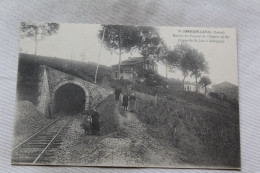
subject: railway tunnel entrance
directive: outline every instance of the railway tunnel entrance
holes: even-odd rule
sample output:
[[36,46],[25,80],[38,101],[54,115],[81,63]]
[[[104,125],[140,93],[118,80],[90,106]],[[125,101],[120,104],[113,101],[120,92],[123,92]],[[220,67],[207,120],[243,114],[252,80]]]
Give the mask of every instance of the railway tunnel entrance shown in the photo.
[[77,113],[82,112],[85,108],[86,99],[86,95],[84,89],[78,85],[72,83],[68,83],[59,87],[55,93],[54,98],[54,112],[60,112],[73,113]]

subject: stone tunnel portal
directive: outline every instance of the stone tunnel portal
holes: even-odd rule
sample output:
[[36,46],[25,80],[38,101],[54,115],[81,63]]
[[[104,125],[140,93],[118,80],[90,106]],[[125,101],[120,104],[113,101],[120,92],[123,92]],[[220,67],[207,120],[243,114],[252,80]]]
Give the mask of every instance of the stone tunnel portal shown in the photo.
[[85,108],[86,99],[85,95],[85,91],[78,85],[71,83],[67,83],[69,84],[65,84],[58,88],[54,96],[54,112],[60,112],[73,113],[77,113],[82,112]]

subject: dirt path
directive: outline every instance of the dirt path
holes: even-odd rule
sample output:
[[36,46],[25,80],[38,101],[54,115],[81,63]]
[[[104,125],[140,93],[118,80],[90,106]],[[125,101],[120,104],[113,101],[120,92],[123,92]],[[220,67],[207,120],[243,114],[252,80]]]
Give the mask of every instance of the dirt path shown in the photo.
[[65,140],[62,148],[57,155],[57,159],[53,164],[66,164],[70,163],[73,165],[105,166],[143,167],[172,167],[177,166],[176,152],[165,149],[158,141],[147,134],[145,125],[140,122],[134,113],[126,111],[122,115],[119,110],[119,103],[115,102],[113,103],[114,109],[114,113],[113,115],[117,122],[117,132],[99,136],[86,136],[80,128],[79,125],[79,119],[76,118],[69,133]]
[[[135,113],[127,111],[121,114],[119,110],[119,104],[115,104],[115,114],[119,121],[119,128],[126,134],[125,141],[131,141],[126,143],[127,145],[118,146],[121,150],[134,156],[132,159],[134,161],[132,166],[165,166],[165,167],[169,166],[173,166],[177,164],[176,153],[173,151],[169,151],[164,148],[158,141],[147,134],[145,125],[140,122],[137,117]],[[126,162],[130,159],[127,157],[123,158],[121,153],[118,158],[112,158],[115,159],[123,160]]]

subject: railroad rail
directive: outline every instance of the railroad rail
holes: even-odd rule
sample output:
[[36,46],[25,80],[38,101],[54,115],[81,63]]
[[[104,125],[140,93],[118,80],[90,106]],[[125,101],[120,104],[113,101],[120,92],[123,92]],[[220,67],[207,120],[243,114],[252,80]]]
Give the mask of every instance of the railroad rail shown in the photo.
[[66,133],[68,128],[69,121],[70,123],[73,117],[74,116],[63,116],[58,118],[33,135],[25,140],[25,141],[21,143],[13,148],[12,157],[12,163],[15,164],[21,164],[19,163],[28,164],[35,164],[50,163],[54,157],[56,153],[58,147],[61,145],[62,141],[62,137],[67,134]]

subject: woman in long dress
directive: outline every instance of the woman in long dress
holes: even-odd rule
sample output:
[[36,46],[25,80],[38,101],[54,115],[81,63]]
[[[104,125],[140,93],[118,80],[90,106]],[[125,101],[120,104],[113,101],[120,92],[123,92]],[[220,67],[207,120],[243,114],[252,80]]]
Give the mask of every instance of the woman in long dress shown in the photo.
[[99,135],[100,129],[99,117],[99,113],[97,111],[95,107],[92,111],[91,109],[92,123],[92,133],[95,135]]
[[126,93],[123,97],[123,101],[122,106],[123,106],[125,111],[128,111],[128,103],[129,99],[128,101],[128,96]]

